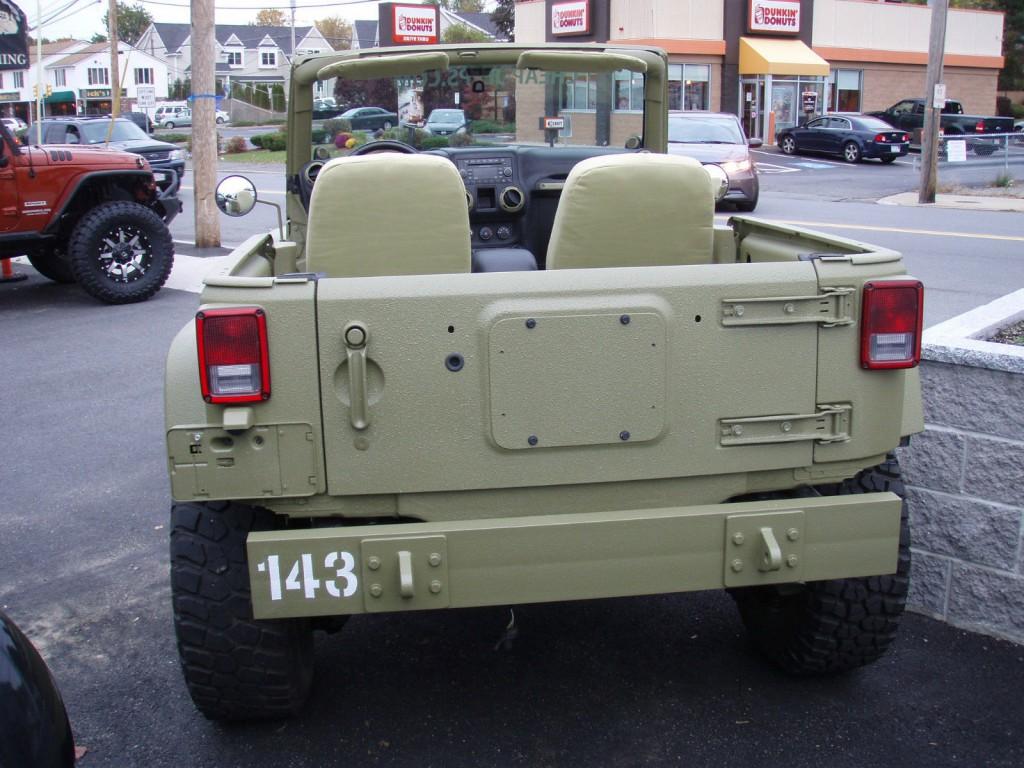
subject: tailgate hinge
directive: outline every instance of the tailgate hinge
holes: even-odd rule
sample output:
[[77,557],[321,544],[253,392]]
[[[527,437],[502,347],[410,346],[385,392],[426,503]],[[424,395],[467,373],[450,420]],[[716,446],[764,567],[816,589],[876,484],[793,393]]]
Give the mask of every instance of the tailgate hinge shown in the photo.
[[721,447],[783,443],[812,440],[820,444],[844,442],[850,439],[850,429],[852,406],[848,404],[834,405],[817,405],[818,412],[810,415],[777,415],[758,417],[720,419],[719,439]]
[[817,296],[777,297],[737,299],[725,299],[722,303],[722,324],[726,326],[743,326],[809,323],[820,323],[826,328],[854,323],[851,301],[855,289],[850,287],[829,288]]

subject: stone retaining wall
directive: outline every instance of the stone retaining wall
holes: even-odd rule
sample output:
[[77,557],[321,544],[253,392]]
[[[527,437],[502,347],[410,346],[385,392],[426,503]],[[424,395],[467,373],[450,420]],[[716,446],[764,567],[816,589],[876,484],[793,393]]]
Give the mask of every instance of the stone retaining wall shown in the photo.
[[959,626],[1024,643],[1024,348],[982,341],[993,331],[1024,317],[1023,290],[926,331],[921,374],[927,432],[913,438],[910,447],[900,452],[908,492],[913,542],[910,608]]

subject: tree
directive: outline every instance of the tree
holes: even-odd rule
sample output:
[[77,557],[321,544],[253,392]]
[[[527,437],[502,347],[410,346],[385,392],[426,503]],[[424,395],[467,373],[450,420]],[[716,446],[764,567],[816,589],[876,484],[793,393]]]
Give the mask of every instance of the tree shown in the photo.
[[514,0],[497,0],[496,7],[491,16],[491,20],[497,29],[499,39],[506,39],[510,41],[514,40],[515,15]]
[[[133,46],[146,30],[152,22],[152,16],[143,6],[117,2],[117,31],[119,40]],[[102,18],[103,28],[109,30],[109,12],[105,12]],[[108,39],[104,34],[101,39],[95,42],[104,42]]]
[[484,8],[484,0],[425,0],[424,4],[435,5],[449,11],[460,13],[476,13],[483,12]]
[[284,12],[278,9],[264,9],[257,12],[255,20],[255,26],[272,26],[279,27],[286,26],[286,18]]
[[314,22],[317,29],[330,45],[336,50],[342,50],[351,48],[352,36],[352,24],[337,16],[331,16]]
[[464,43],[489,42],[491,39],[487,34],[463,24],[451,24],[445,31],[442,36],[442,42],[447,43]]

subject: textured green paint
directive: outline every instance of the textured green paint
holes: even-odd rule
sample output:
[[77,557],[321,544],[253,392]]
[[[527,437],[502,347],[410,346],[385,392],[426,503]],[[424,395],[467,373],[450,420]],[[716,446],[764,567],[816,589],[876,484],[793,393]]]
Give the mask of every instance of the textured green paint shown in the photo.
[[[528,603],[712,589],[731,583],[750,585],[892,573],[895,569],[899,534],[900,500],[891,493],[854,496],[576,514],[550,514],[538,517],[440,523],[323,528],[251,533],[247,544],[255,617],[264,618],[360,613],[372,610],[406,610]],[[322,584],[309,599],[302,589],[281,589],[281,600],[271,601],[266,557],[278,555],[282,582],[304,553],[311,555],[314,579],[334,578],[335,572],[322,566],[331,552],[347,552],[352,556],[359,587],[350,597],[331,597]],[[798,567],[762,572],[756,565],[757,548],[737,547],[731,537],[736,528],[749,532],[748,541],[764,526],[772,527],[787,556],[798,551]],[[401,598],[398,552],[413,553],[413,596]],[[735,558],[744,558],[744,569],[727,580],[725,572]],[[787,530],[797,526],[801,537],[797,543],[787,541]],[[431,567],[428,557],[440,553],[441,563]],[[432,580],[441,582],[441,592],[430,592]],[[380,558],[376,570],[367,561],[371,555]],[[380,597],[371,594],[373,584],[379,585]]]

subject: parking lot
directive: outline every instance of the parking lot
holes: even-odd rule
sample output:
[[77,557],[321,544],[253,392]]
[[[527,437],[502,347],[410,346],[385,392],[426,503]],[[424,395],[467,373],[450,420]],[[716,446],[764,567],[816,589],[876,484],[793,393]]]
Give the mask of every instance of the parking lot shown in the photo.
[[[499,644],[509,616],[507,608],[355,617],[341,634],[319,638],[314,694],[302,717],[288,722],[228,727],[208,723],[192,708],[179,671],[171,618],[167,555],[169,494],[163,438],[162,397],[164,355],[175,333],[195,313],[200,275],[224,252],[199,252],[193,246],[191,177],[182,189],[186,212],[171,227],[180,256],[169,286],[143,305],[99,306],[74,286],[55,285],[19,263],[28,281],[0,287],[0,316],[9,333],[0,347],[0,385],[6,450],[0,488],[0,606],[15,618],[47,658],[64,695],[85,766],[246,766],[276,768],[335,765],[496,766],[776,765],[813,766],[1019,766],[1024,764],[1024,648],[908,614],[893,652],[870,668],[839,679],[796,680],[778,675],[749,649],[730,598],[718,592],[517,608],[518,637],[509,649]],[[927,287],[927,326],[1024,285],[1024,234],[1020,214],[879,206],[875,199],[914,187],[913,160],[850,166],[832,158],[786,157],[767,149],[756,157],[765,170],[758,214],[896,248]],[[276,226],[274,210],[264,206],[245,219],[221,219],[224,244],[236,244],[251,233]],[[1005,165],[995,156],[941,171],[940,184],[992,181]],[[282,170],[221,164],[221,175],[244,169],[267,201],[284,202]],[[1024,150],[1014,150],[1008,167],[1024,180]]]

